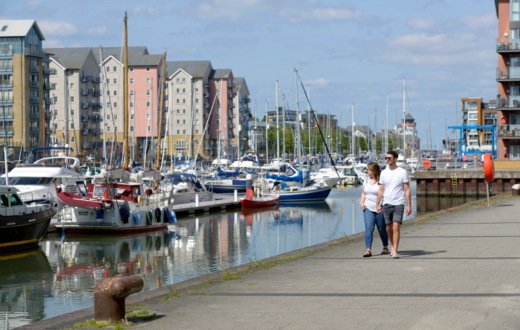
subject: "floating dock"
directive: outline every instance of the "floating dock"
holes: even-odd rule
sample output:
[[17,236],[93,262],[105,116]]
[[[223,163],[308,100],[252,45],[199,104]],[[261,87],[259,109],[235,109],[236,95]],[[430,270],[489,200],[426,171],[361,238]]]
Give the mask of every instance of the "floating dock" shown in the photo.
[[177,216],[181,215],[185,215],[205,212],[209,212],[213,210],[219,210],[221,211],[229,209],[240,208],[240,196],[235,199],[234,196],[223,196],[215,195],[214,200],[210,201],[199,202],[198,205],[195,203],[185,203],[177,205],[172,205],[171,208],[176,214]]

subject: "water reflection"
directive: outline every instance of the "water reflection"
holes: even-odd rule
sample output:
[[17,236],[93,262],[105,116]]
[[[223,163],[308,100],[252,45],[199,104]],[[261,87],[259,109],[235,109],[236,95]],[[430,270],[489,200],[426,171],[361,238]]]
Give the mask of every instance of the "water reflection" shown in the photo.
[[53,273],[46,255],[39,249],[31,252],[7,256],[0,257],[0,328],[9,329],[29,324],[35,321],[42,320],[45,316],[45,307],[44,298],[47,294],[52,282]]

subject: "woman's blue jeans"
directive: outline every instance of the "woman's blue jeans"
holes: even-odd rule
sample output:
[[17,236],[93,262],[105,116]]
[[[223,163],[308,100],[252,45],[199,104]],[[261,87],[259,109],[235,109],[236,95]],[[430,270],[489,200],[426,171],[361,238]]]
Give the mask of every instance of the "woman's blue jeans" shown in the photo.
[[363,211],[365,227],[365,245],[367,249],[371,249],[373,241],[373,232],[375,227],[377,227],[383,246],[388,246],[388,239],[383,212],[379,213],[374,212],[369,210],[366,207]]

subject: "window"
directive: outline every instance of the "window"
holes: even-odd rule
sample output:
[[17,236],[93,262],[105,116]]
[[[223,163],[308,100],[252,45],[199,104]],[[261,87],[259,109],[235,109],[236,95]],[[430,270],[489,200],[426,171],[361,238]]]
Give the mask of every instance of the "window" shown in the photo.
[[70,126],[71,129],[74,129],[74,123],[71,123]]
[[146,71],[150,71],[150,67],[148,65],[146,68]]
[[110,68],[108,65],[106,68],[106,72],[110,72]]
[[510,20],[513,21],[520,21],[520,0],[511,0],[510,4],[511,8],[511,16]]
[[70,102],[73,103],[74,103],[74,96],[71,96],[70,98]]
[[113,102],[115,103],[113,105],[115,109],[117,106],[117,102]]
[[146,103],[146,107],[149,108],[150,108],[151,103],[149,102],[151,101],[147,101]]
[[114,96],[117,96],[117,90],[114,90],[113,93]]
[[187,113],[186,112],[186,109],[183,109],[183,114]]
[[130,95],[133,96],[134,94],[134,90],[130,90]]
[[146,91],[146,95],[149,96],[151,93],[150,89],[147,89]]
[[134,79],[132,78],[130,78],[129,81],[130,84],[133,84],[134,83]]
[[116,72],[117,71],[117,67],[115,66],[113,66],[113,71]]
[[148,130],[146,131],[151,132],[151,128],[148,124],[147,129]]
[[105,91],[107,92],[107,96],[111,95],[110,94],[110,90]]
[[151,83],[151,79],[150,78],[146,78],[146,83],[149,84]]
[[113,80],[114,85],[115,84],[117,83],[117,79],[115,77]]

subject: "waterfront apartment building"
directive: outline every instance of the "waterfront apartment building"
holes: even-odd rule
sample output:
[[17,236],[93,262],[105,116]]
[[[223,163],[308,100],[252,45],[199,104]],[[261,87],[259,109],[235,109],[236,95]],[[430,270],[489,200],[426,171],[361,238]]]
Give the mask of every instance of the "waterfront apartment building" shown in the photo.
[[[52,89],[50,94],[52,102],[50,124],[51,144],[66,145],[74,149],[73,153],[81,158],[87,156],[117,162],[121,160],[124,132],[123,64],[121,47],[108,47],[106,48],[50,48],[44,50],[49,54],[51,70],[57,73],[49,78]],[[128,75],[129,85],[129,119],[128,128],[130,159],[141,162],[145,154],[151,157],[155,156],[152,140],[157,137],[158,127],[160,72],[163,55],[150,55],[145,47],[129,47],[129,71]]]
[[248,152],[250,148],[249,142],[250,120],[252,117],[251,111],[249,107],[250,99],[249,90],[245,78],[241,77],[234,77],[234,84],[233,93],[234,97],[233,101],[234,107],[234,115],[233,119],[235,139],[232,144],[236,148],[236,152],[241,156]]
[[495,4],[498,21],[498,32],[497,47],[498,61],[497,72],[498,94],[497,93],[498,127],[497,160],[520,160],[520,0],[495,0]]
[[234,152],[232,143],[235,138],[234,123],[235,109],[233,101],[234,97],[233,89],[234,87],[234,78],[231,69],[214,69],[210,77],[209,84],[210,95],[213,102],[211,107],[209,133],[210,138],[209,143],[212,158],[233,158],[236,152]]
[[210,96],[209,83],[210,76],[213,70],[211,61],[167,61],[167,106],[168,112],[166,116],[166,137],[165,142],[168,155],[192,159],[196,157],[209,158],[211,154],[211,148],[209,140],[209,132],[206,125],[215,103]]
[[48,80],[49,73],[48,58],[42,48],[43,35],[35,20],[0,20],[0,144],[27,149],[34,147],[41,147],[47,144],[46,132],[47,122],[47,115],[50,103],[48,92],[51,87]]
[[461,149],[460,151],[462,155],[469,154],[479,154],[492,152],[494,146],[496,146],[496,141],[492,141],[494,135],[496,140],[496,133],[491,129],[478,129],[477,126],[496,126],[497,120],[496,101],[483,102],[482,98],[470,98],[461,98],[462,120],[462,127],[464,128],[461,133]]
[[44,50],[49,56],[50,60],[49,67],[54,74],[49,77],[51,88],[50,94],[51,102],[49,116],[49,130],[50,144],[71,147],[73,155],[91,155],[95,153],[95,148],[99,140],[101,116],[99,66],[91,48],[49,48]]

